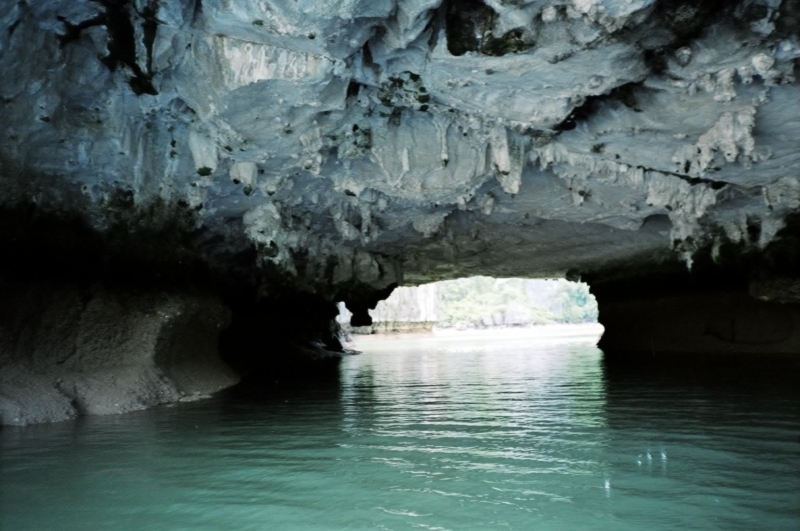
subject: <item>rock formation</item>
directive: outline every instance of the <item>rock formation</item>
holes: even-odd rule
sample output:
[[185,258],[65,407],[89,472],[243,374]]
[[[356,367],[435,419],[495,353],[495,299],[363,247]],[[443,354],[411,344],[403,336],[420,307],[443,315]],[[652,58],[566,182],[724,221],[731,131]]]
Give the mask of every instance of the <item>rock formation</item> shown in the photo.
[[418,286],[400,287],[393,290],[390,297],[379,302],[375,308],[370,311],[372,325],[361,327],[353,327],[349,326],[352,315],[343,303],[338,304],[339,313],[336,319],[339,324],[347,334],[371,334],[405,332],[431,332],[438,319],[437,309],[439,297],[437,282]]
[[19,286],[3,283],[0,287],[4,304],[0,309],[0,404],[0,424],[18,424],[67,419],[84,414],[120,413],[169,402],[193,400],[237,383],[238,375],[220,360],[217,347],[218,336],[230,320],[230,311],[214,298],[164,293],[139,294],[117,290],[111,294],[98,285],[82,290],[49,284]]
[[[368,311],[397,285],[464,276],[583,277],[599,286],[666,271],[676,279],[701,262],[704,279],[723,269],[733,291],[747,292],[750,280],[769,283],[778,277],[797,287],[797,213],[800,208],[800,90],[795,76],[800,53],[798,0],[360,0],[328,2],[285,0],[6,0],[0,7],[0,232],[11,259],[2,265],[5,281],[57,276],[66,284],[135,277],[146,284],[200,286],[208,293],[238,300],[248,316],[260,315],[265,305],[294,293],[312,294],[323,305],[345,300],[356,324],[370,323]],[[795,312],[797,297],[780,307]],[[328,348],[336,343],[319,327]]]

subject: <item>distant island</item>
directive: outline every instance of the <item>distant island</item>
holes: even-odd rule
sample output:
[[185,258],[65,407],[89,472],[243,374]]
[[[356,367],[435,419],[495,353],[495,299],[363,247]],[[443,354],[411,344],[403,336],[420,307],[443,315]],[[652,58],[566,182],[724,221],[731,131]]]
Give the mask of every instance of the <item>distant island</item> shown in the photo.
[[339,323],[347,333],[358,334],[409,333],[430,332],[434,328],[463,330],[513,327],[517,328],[558,323],[597,323],[598,312],[597,303],[586,284],[563,280],[498,279],[487,277],[473,277],[458,280],[444,281],[413,287],[398,287],[387,300],[380,302],[372,313],[373,325],[364,327],[349,327],[350,312],[340,303]]

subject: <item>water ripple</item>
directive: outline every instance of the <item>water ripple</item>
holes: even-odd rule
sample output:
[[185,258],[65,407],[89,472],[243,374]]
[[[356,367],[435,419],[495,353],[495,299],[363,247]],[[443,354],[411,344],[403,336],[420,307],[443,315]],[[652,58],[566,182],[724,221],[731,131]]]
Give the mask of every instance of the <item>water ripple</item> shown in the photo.
[[119,416],[0,431],[0,529],[237,530],[433,529],[438,530],[533,529],[797,529],[800,485],[800,399],[795,383],[800,375],[796,362],[770,368],[771,360],[761,360],[757,369],[707,363],[680,371],[670,364],[638,367],[609,363],[598,350],[586,342],[530,343],[517,339],[512,343],[414,340],[370,344],[365,354],[344,360],[340,381],[252,394],[223,396],[208,401]]

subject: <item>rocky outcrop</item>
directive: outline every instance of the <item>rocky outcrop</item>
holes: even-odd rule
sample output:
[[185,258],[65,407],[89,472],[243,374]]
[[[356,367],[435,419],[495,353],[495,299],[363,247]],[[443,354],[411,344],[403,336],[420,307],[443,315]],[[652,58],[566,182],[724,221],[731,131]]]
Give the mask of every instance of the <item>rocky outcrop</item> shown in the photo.
[[361,326],[350,326],[352,314],[342,302],[338,306],[339,313],[336,319],[346,335],[360,335],[404,333],[420,333],[431,332],[438,318],[437,306],[439,294],[437,284],[432,283],[427,285],[408,287],[399,287],[393,290],[388,298],[379,302],[369,313],[372,320],[372,324]]
[[219,358],[218,336],[230,319],[230,311],[214,297],[182,293],[151,293],[110,291],[98,285],[84,288],[52,284],[19,285],[2,282],[0,286],[3,302],[0,315],[0,424],[25,424],[69,419],[80,415],[121,413],[165,403],[197,399],[236,383],[240,377]]
[[645,357],[703,353],[755,354],[759,355],[776,354],[796,355],[800,350],[800,306],[771,304],[755,300],[744,292],[729,291],[710,293],[679,294],[668,296],[644,296],[633,300],[609,302],[601,306],[601,320],[606,329],[599,346],[613,355],[625,354]]
[[[405,287],[399,287],[393,290],[390,297],[379,302],[375,308],[369,312],[375,323],[400,323],[404,322],[431,323],[438,321],[438,306],[439,298],[438,287],[435,282],[421,286]],[[352,315],[344,304],[340,303],[337,322],[344,325],[349,323]]]
[[800,267],[800,235],[794,219],[779,237],[780,245],[772,245],[760,253],[740,255],[726,247],[719,249],[723,266],[717,265],[710,254],[701,257],[690,272],[677,263],[632,275],[605,274],[589,279],[599,304],[599,320],[606,328],[599,345],[609,356],[667,357],[677,354],[707,353],[768,355],[777,354],[796,356],[800,349],[800,299],[796,297]]

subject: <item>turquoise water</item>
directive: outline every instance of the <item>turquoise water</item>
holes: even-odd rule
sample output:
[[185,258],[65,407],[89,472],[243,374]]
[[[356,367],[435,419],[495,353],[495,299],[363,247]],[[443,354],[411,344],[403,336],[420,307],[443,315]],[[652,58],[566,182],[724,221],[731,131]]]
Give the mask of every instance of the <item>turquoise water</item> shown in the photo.
[[253,387],[207,401],[136,413],[0,431],[0,530],[17,530],[475,530],[498,529],[536,530],[746,529],[797,530],[800,523],[800,399],[797,364],[771,360],[722,362],[718,359],[639,364],[609,363],[589,341],[471,340],[416,340],[364,343],[365,354],[344,360],[339,381],[271,385],[267,391]]

